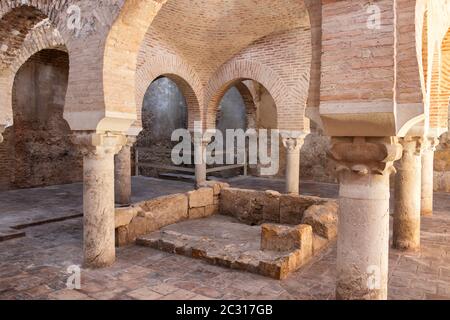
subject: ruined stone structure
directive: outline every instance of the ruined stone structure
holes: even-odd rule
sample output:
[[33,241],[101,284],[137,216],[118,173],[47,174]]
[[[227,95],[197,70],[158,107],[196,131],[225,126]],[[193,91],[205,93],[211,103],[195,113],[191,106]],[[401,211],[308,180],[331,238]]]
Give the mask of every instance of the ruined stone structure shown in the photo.
[[[388,299],[389,250],[416,252],[421,250],[421,217],[433,215],[433,189],[449,191],[450,158],[447,139],[450,90],[450,0],[299,0],[285,1],[207,0],[121,0],[99,1],[56,0],[1,0],[0,8],[0,189],[25,188],[83,182],[83,247],[85,268],[100,268],[112,265],[116,258],[116,245],[138,243],[281,279],[308,262],[320,248],[328,246],[337,237],[336,299]],[[132,201],[132,156],[135,148],[158,135],[157,125],[150,120],[157,112],[145,109],[151,99],[149,86],[164,78],[176,86],[185,108],[172,126],[186,127],[193,135],[194,153],[200,160],[211,140],[198,134],[218,126],[229,127],[237,123],[221,124],[221,102],[230,89],[239,94],[245,109],[241,122],[246,128],[280,130],[280,169],[275,175],[284,179],[284,193],[245,191],[207,182],[207,163],[203,160],[191,167],[197,190],[136,203]],[[214,216],[220,213],[244,224],[258,226],[259,266],[237,259],[218,257],[216,252],[179,245],[176,240],[163,236],[175,231],[177,222],[189,225],[198,219],[213,219],[211,224],[230,223]],[[300,178],[310,180],[339,183],[339,205],[330,200],[300,196]],[[395,189],[392,244],[389,230],[390,188]],[[163,142],[160,155],[149,152],[148,159],[161,159],[173,145]],[[261,176],[261,165],[248,167],[250,175]],[[271,264],[268,252],[278,252],[276,263]]]

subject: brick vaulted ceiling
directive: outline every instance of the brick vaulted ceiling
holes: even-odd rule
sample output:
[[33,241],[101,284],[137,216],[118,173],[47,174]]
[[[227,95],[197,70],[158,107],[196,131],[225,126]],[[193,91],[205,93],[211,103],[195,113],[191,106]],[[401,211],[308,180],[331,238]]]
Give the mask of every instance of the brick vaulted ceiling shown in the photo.
[[201,74],[212,72],[238,52],[257,40],[271,34],[302,27],[309,28],[309,21],[306,8],[302,0],[168,0],[154,20],[147,36],[154,39],[161,39],[176,51]]

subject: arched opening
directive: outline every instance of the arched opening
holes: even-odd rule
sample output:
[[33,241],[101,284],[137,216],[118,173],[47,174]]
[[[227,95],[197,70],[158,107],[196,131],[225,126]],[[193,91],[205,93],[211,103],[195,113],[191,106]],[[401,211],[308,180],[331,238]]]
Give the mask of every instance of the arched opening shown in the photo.
[[[231,82],[225,86],[221,95],[214,99],[219,102],[216,109],[216,128],[222,132],[224,139],[224,152],[233,152],[230,150],[226,150],[227,143],[226,138],[226,129],[235,130],[241,129],[247,131],[253,129],[257,131],[261,129],[267,130],[267,150],[268,156],[272,156],[272,151],[271,134],[273,130],[278,128],[277,108],[276,103],[271,94],[263,85],[256,81],[245,79],[241,79]],[[252,140],[248,138],[245,145],[246,158],[247,162],[243,168],[229,170],[225,170],[219,176],[223,176],[227,177],[240,174],[245,174],[253,176],[263,176],[261,169],[269,165],[261,163],[258,154],[258,163],[249,163],[249,144]],[[279,171],[273,176],[283,176],[285,172],[285,149],[280,141],[279,146]],[[223,162],[229,165],[233,165],[238,164],[237,157],[239,150],[237,139],[234,140],[234,155],[236,159],[236,163]]]
[[177,142],[172,142],[171,138],[173,131],[182,128],[187,130],[188,124],[188,110],[187,99],[176,82],[172,80],[168,77],[162,76],[153,81],[149,86],[144,96],[142,107],[142,130],[137,139],[136,148],[138,151],[138,161],[144,165],[139,167],[139,174],[152,177],[159,177],[161,174],[171,170],[163,168],[173,166],[171,159],[171,150]]
[[442,42],[439,58],[439,65],[438,69],[434,75],[436,79],[432,88],[431,97],[432,104],[430,107],[430,128],[438,133],[446,132],[438,137],[440,142],[434,155],[434,187],[436,191],[450,192],[450,157],[450,135],[448,131],[449,123],[449,117],[450,81],[450,30],[448,30]]
[[63,118],[66,91],[68,86],[69,58],[67,52],[53,49],[44,49],[34,54],[20,67],[15,76],[12,93],[13,125],[5,130],[5,141],[0,147],[1,158],[5,159],[0,186],[3,189],[28,188],[72,183],[82,181],[82,158],[70,139],[71,128]]

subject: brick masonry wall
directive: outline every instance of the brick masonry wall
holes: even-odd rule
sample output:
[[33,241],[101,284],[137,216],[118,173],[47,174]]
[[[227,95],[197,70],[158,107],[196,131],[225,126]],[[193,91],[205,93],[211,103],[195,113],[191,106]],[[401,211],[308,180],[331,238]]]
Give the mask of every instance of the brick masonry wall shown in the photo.
[[16,77],[13,93],[14,126],[8,128],[5,141],[0,147],[0,158],[5,160],[0,163],[0,170],[3,174],[0,183],[0,189],[23,188],[69,183],[82,180],[82,156],[78,154],[77,149],[71,142],[69,136],[71,132],[67,123],[63,118],[64,104],[67,85],[69,62],[67,53],[55,50],[43,50],[31,57],[19,70]]

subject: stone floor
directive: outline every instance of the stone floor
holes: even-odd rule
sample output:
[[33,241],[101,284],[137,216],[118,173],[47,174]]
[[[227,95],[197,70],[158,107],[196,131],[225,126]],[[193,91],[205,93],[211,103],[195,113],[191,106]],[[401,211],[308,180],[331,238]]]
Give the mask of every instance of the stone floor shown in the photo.
[[[189,220],[167,226],[157,231],[138,237],[136,243],[148,247],[182,255],[202,260],[212,264],[262,275],[276,279],[280,279],[301,267],[308,260],[297,259],[301,252],[298,248],[287,251],[261,250],[261,243],[262,227],[244,224],[235,218],[223,215],[215,215],[207,218]],[[293,260],[296,264],[291,266]]]
[[[332,247],[316,258],[309,264],[282,282],[253,274],[210,265],[201,261],[134,245],[118,249],[116,265],[100,270],[81,270],[81,290],[66,289],[66,282],[70,275],[67,271],[68,266],[82,264],[82,218],[75,218],[26,228],[26,237],[0,242],[0,299],[271,299],[334,299],[336,247]],[[422,237],[422,249],[420,253],[405,254],[390,250],[389,299],[450,299],[450,194],[436,194],[435,217],[423,218]],[[60,192],[57,188],[48,193],[38,189],[16,196],[17,202],[24,208],[35,205],[27,196],[36,191],[36,200],[43,196],[41,206],[47,201],[53,203],[52,197]],[[302,194],[336,194],[337,186],[310,183],[302,186]],[[255,184],[264,189],[276,189],[276,183],[270,181],[242,179],[231,183],[245,188]],[[7,216],[3,202],[8,197],[2,192],[0,199],[2,206],[0,216]],[[70,208],[70,202],[65,199],[66,208]],[[9,199],[8,209],[15,202]],[[162,187],[158,184],[157,192],[161,192]],[[175,182],[166,182],[170,185]]]
[[[30,189],[0,192],[0,201],[1,205],[0,214],[0,241],[15,236],[23,236],[25,228],[32,225],[37,225],[54,221],[69,219],[82,216],[82,193],[83,187],[81,183]],[[192,183],[162,180],[143,177],[133,177],[132,190],[132,201],[137,202],[165,195],[181,192],[185,192],[193,189]]]

